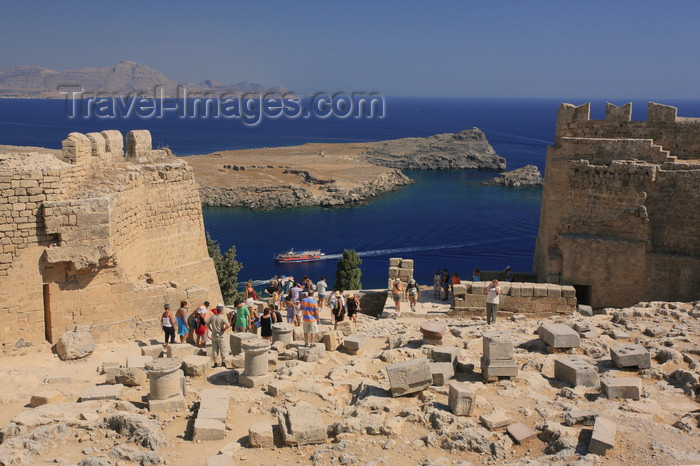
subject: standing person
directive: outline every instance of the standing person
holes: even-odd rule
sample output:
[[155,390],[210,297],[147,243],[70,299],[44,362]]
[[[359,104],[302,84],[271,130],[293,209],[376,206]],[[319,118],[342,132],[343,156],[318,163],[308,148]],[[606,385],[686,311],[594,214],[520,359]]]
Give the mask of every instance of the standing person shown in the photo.
[[260,324],[259,315],[257,311],[257,306],[254,305],[248,309],[250,314],[250,321],[249,332],[257,335]]
[[461,281],[457,273],[458,272],[454,272],[452,277],[451,280],[451,289],[450,287],[453,297],[454,295],[454,285],[462,283],[461,282]]
[[507,266],[504,270],[505,281],[512,282],[514,277],[514,275],[510,266]]
[[237,310],[236,315],[235,323],[234,332],[245,332],[249,329],[250,323],[250,313],[248,309],[242,302],[239,298],[234,303]]
[[318,304],[312,295],[314,294],[313,290],[309,289],[306,297],[301,302],[301,306],[303,318],[303,326],[305,346],[310,346],[315,347],[315,334],[318,333],[318,323],[320,323],[320,318],[318,310]]
[[245,295],[245,304],[249,309],[253,307],[254,302],[256,294],[253,286],[252,281],[249,280],[246,284],[246,287],[244,291]]
[[345,303],[348,318],[356,324],[357,320],[357,313],[360,309],[360,303],[358,298],[352,293],[348,293],[346,302]]
[[206,307],[203,305],[197,309],[196,314],[193,321],[193,327],[195,332],[196,338],[196,346],[200,348],[206,346],[206,339],[205,335],[207,331],[206,324],[204,317],[208,311]]
[[495,323],[499,302],[499,296],[501,292],[497,279],[494,279],[491,283],[487,288],[486,314],[487,320],[487,324]]
[[175,336],[175,327],[176,323],[174,318],[170,311],[170,304],[164,304],[164,311],[162,315],[162,326],[165,336],[165,346],[168,347],[169,345],[169,341],[174,344]]
[[346,312],[344,301],[340,297],[339,291],[335,291],[332,298],[335,298],[331,307],[333,316],[334,324],[334,330],[337,330],[338,323],[344,320]]
[[323,309],[324,305],[326,301],[326,291],[328,286],[325,277],[321,277],[321,279],[316,283],[316,287],[318,296],[319,309]]
[[188,324],[187,301],[182,300],[180,306],[176,314],[177,328],[177,332],[180,338],[180,343],[185,343],[186,337],[190,330],[190,328]]
[[270,312],[272,311],[267,307],[263,310],[263,314],[260,318],[260,328],[261,332],[260,334],[263,339],[270,340],[272,339],[272,324],[277,322],[275,314]]
[[438,300],[440,299],[440,293],[442,281],[442,275],[439,269],[437,269],[433,278],[434,292],[434,298]]
[[448,299],[449,294],[449,290],[451,283],[451,279],[449,273],[447,269],[444,269],[442,277],[442,286],[444,293],[443,301],[447,301]]
[[229,322],[223,313],[224,309],[224,304],[219,304],[212,316],[206,324],[211,333],[213,363],[213,368],[220,366],[217,362],[217,354],[220,358],[222,368],[224,365],[224,357],[226,353],[226,344],[224,336],[225,332],[230,328]]
[[478,282],[479,280],[480,282],[480,271],[479,267],[475,267],[474,272],[473,270],[472,281]]
[[401,303],[403,296],[404,292],[404,288],[402,283],[400,279],[396,278],[392,287],[392,298],[395,304],[396,312],[396,316],[400,318],[401,307]]
[[293,286],[290,290],[290,294],[291,298],[295,305],[299,305],[300,294],[303,290],[299,283],[295,281]]
[[420,296],[420,291],[419,287],[416,282],[415,279],[411,278],[408,283],[404,296],[408,298],[409,304],[412,312],[415,312],[416,303]]
[[290,297],[285,298],[285,307],[286,311],[287,323],[294,323],[297,327],[296,322],[296,307]]

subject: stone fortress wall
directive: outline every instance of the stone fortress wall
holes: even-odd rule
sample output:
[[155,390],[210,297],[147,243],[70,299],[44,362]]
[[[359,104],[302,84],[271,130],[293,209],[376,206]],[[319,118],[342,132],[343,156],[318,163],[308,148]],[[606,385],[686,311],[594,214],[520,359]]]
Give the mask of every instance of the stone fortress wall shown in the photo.
[[605,120],[590,120],[590,103],[579,106],[564,104],[559,108],[554,145],[548,147],[539,231],[536,245],[534,269],[540,282],[571,284],[576,287],[578,301],[598,307],[625,307],[641,301],[686,301],[700,298],[700,140],[700,118],[678,118],[676,108],[654,103],[648,103],[647,121],[631,121],[632,107],[629,103],[620,107],[607,103]]
[[190,167],[166,150],[153,150],[149,131],[130,131],[126,138],[126,150],[123,136],[118,130],[84,134],[72,133],[63,142],[62,158],[43,152],[0,154],[0,320],[0,346],[6,350],[21,339],[34,344],[44,340],[54,342],[62,332],[86,325],[95,338],[102,340],[143,334],[158,325],[163,303],[169,302],[175,310],[184,298],[194,307],[204,300],[220,302],[221,295],[212,261],[207,252],[199,194]]

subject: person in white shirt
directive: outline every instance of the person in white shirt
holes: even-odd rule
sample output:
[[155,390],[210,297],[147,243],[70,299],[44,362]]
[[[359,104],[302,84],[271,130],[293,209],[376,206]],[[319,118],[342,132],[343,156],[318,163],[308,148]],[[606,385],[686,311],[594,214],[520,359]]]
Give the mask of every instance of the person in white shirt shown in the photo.
[[487,288],[486,312],[487,324],[495,323],[499,302],[499,296],[501,292],[497,279],[494,279],[491,283]]

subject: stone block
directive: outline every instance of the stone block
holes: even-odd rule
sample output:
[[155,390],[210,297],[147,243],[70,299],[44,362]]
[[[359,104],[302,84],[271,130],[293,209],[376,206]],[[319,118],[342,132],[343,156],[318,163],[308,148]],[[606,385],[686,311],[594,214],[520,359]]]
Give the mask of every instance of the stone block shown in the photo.
[[421,358],[401,362],[387,366],[387,373],[390,384],[392,396],[400,396],[424,390],[432,384],[432,374],[427,359]]
[[444,335],[447,330],[447,326],[444,321],[432,320],[422,323],[420,326],[420,330],[424,338],[428,340],[441,341]]
[[578,333],[568,326],[564,324],[556,324],[548,323],[543,325],[539,328],[538,332],[540,339],[553,348],[576,348],[580,346],[580,337]]
[[402,259],[400,258],[390,258],[389,261],[389,266],[392,267],[400,267],[401,265]]
[[116,361],[103,361],[101,366],[101,370],[100,372],[101,374],[105,374],[109,369],[113,369],[120,368],[122,367],[120,363]]
[[567,382],[574,387],[580,385],[595,388],[600,388],[600,380],[596,368],[583,358],[575,357],[565,357],[554,360],[554,364],[555,373],[554,375],[556,379]]
[[636,377],[608,377],[601,380],[602,392],[610,399],[627,399],[640,400],[642,389],[642,383],[640,378]]
[[509,295],[510,296],[515,297],[519,297],[521,296],[522,288],[522,283],[516,282],[510,284]]
[[595,422],[591,439],[589,445],[589,452],[592,453],[603,456],[608,449],[614,449],[617,426],[613,421],[602,417],[597,417]]
[[221,402],[220,406],[214,407],[208,407],[202,408],[201,405],[197,412],[197,419],[211,419],[219,421],[225,423],[227,418],[228,410],[228,400],[222,401]]
[[349,336],[344,339],[343,346],[347,353],[353,355],[358,354],[359,350],[360,351],[365,340],[365,337],[357,334],[354,334]]
[[[345,337],[346,337],[356,332],[356,327],[354,323],[348,319],[345,320],[337,324],[337,330],[342,332]],[[302,338],[303,340],[303,335]]]
[[414,268],[414,260],[412,259],[402,259],[401,262],[401,268],[405,269],[409,269],[413,270]]
[[241,345],[244,341],[256,338],[260,338],[256,335],[248,332],[238,332],[236,333],[231,333],[229,338],[231,354],[235,356],[239,355],[242,351]]
[[294,405],[278,411],[278,419],[283,441],[287,446],[317,444],[325,443],[327,436],[327,428],[318,411],[313,405],[305,402],[298,402]]
[[448,362],[455,365],[460,351],[460,348],[452,346],[448,347],[435,347],[431,349],[430,353],[431,359],[435,362]]
[[79,401],[84,402],[84,401],[101,400],[119,400],[124,386],[120,384],[114,385],[97,385],[89,387],[84,391]]
[[534,293],[534,284],[530,283],[523,283],[521,284],[520,295],[522,297],[533,297]]
[[559,285],[551,284],[547,284],[547,297],[550,298],[561,298],[561,286]]
[[225,424],[219,421],[211,419],[201,419],[197,418],[194,423],[194,430],[193,441],[203,441],[220,440],[224,439],[226,432],[226,428]]
[[181,359],[191,355],[197,355],[201,349],[187,343],[173,343],[168,346],[166,352],[168,358],[177,358]]
[[512,417],[507,413],[503,411],[498,410],[489,414],[480,416],[480,422],[489,430],[491,430],[509,425],[512,421]]
[[592,317],[594,315],[592,307],[588,305],[579,304],[578,307],[578,311],[580,315],[588,317]]
[[513,347],[511,335],[507,332],[503,331],[494,331],[490,332],[484,332],[482,336],[483,340],[483,356],[488,360],[511,359],[513,355]]
[[152,362],[154,358],[148,355],[143,356],[127,356],[126,361],[126,368],[135,368],[144,369],[146,364]]
[[244,374],[239,375],[238,384],[246,388],[258,388],[275,380],[275,375],[270,373],[265,375],[257,376],[248,376]]
[[344,342],[345,337],[342,331],[336,330],[332,330],[323,335],[323,341],[326,351],[335,351],[339,349]]
[[63,333],[59,338],[55,346],[55,349],[61,360],[70,360],[83,358],[91,354],[95,349],[95,344],[92,335],[87,331],[69,331]]
[[668,332],[663,327],[656,325],[648,327],[647,327],[644,332],[645,335],[655,338],[665,336]]
[[166,412],[173,412],[184,411],[186,408],[185,400],[183,395],[181,394],[169,398],[158,400],[148,399],[148,406],[149,412],[155,413]]
[[62,402],[63,396],[60,392],[56,391],[43,391],[35,394],[31,396],[30,402],[30,406],[34,408],[42,405],[56,403]]
[[547,297],[548,295],[548,285],[546,284],[533,284],[532,288],[533,292],[532,296],[537,297]]
[[105,374],[105,384],[122,384],[126,386],[144,386],[147,382],[147,375],[144,369],[136,368],[115,368],[107,370]]
[[622,330],[617,328],[613,328],[610,332],[610,337],[613,339],[620,340],[625,339],[629,339],[632,337],[628,333]]
[[199,409],[222,409],[227,412],[230,397],[228,392],[223,389],[211,388],[213,389],[204,389],[199,392],[200,404]]
[[487,360],[482,356],[481,361],[482,374],[485,380],[489,380],[498,377],[518,377],[518,367],[512,359]]
[[576,292],[574,287],[570,285],[562,285],[561,288],[561,297],[566,298],[575,298],[576,296]]
[[181,367],[185,375],[191,377],[195,377],[204,376],[208,371],[213,361],[207,356],[188,355],[190,356],[185,356],[182,360],[182,365]]
[[450,362],[433,362],[428,364],[430,368],[432,377],[432,384],[436,386],[442,386],[446,384],[448,380],[454,377],[454,365]]
[[453,285],[453,295],[458,297],[461,296],[465,296],[468,292],[468,288],[467,284],[463,283],[459,283],[461,284],[457,284]]
[[396,279],[398,277],[400,268],[399,266],[391,266],[393,267],[389,267],[388,271],[389,275],[389,280],[392,281]]
[[235,466],[235,462],[231,455],[220,453],[220,454],[208,456],[206,460],[205,466]]
[[455,382],[451,382],[449,386],[448,399],[448,405],[453,414],[461,416],[471,416],[473,413],[476,393],[474,389],[465,383]]
[[637,344],[628,344],[612,347],[610,347],[610,355],[612,360],[616,367],[620,368],[631,367],[636,367],[640,369],[649,368],[651,367],[651,359],[650,352],[642,346]]
[[598,416],[598,412],[588,409],[581,409],[577,410],[573,410],[565,413],[564,418],[564,423],[568,426],[572,426],[577,424],[581,424],[586,426],[590,426],[594,425],[595,421]]
[[288,381],[276,380],[269,383],[267,387],[267,392],[270,396],[274,397],[278,397],[285,393],[293,392],[294,388],[293,384]]
[[142,346],[140,348],[142,356],[149,356],[153,358],[160,358],[163,354],[163,346],[159,344],[154,345]]
[[251,447],[258,448],[274,448],[274,437],[273,426],[270,421],[262,421],[264,422],[259,422],[249,427],[249,443]]
[[517,422],[507,426],[506,430],[513,438],[518,444],[521,444],[528,440],[534,438],[537,434],[537,432],[521,422]]

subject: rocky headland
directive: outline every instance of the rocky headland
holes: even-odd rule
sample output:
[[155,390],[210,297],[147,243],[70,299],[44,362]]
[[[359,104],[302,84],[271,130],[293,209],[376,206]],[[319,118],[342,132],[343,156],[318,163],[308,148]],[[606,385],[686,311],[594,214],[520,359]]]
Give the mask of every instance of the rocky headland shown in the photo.
[[510,187],[524,188],[527,187],[538,187],[543,186],[544,181],[538,169],[535,165],[528,165],[514,170],[501,173],[497,176],[488,181],[483,183],[485,185],[498,185]]
[[506,161],[496,153],[478,127],[453,134],[449,133],[422,138],[410,138],[366,143],[306,144],[300,146],[229,151],[187,157],[188,163],[193,167],[204,205],[217,206],[245,207],[256,210],[316,206],[333,207],[360,203],[413,182],[400,169],[505,169]]

